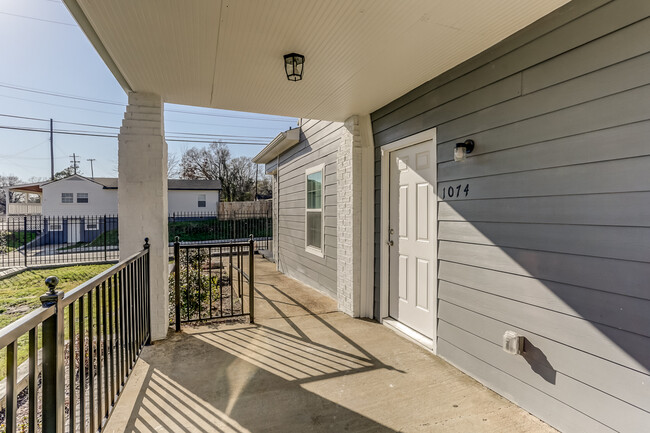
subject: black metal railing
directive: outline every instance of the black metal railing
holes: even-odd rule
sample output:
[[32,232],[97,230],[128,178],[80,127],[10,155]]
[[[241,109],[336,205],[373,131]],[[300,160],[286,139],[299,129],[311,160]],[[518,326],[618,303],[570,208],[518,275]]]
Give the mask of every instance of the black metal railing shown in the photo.
[[[150,340],[149,281],[149,245],[146,241],[144,249],[85,283],[66,293],[56,290],[58,278],[50,277],[45,280],[50,290],[40,298],[43,305],[0,331],[0,348],[6,348],[7,366],[5,425],[7,433],[42,431],[46,433],[79,432],[95,432],[103,428],[145,344]],[[18,395],[21,390],[17,382],[18,352],[27,339],[29,369],[27,391],[28,395],[26,417],[18,418]],[[41,393],[39,402],[39,364],[42,364],[40,376]],[[42,345],[41,356],[38,349]]]
[[[174,243],[174,267],[170,277],[170,287],[174,288],[172,294],[173,316],[169,319],[175,326],[176,331],[180,331],[181,324],[216,319],[249,316],[250,323],[254,323],[254,294],[255,276],[254,263],[255,241],[251,234],[249,242],[216,243],[210,244],[180,244],[178,237]],[[248,297],[248,309],[246,309],[245,294],[247,289]]]

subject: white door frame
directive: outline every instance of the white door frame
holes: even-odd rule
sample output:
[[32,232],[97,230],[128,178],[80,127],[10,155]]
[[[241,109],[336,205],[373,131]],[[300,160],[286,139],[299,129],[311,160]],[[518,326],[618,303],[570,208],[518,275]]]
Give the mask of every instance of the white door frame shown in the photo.
[[[437,151],[436,144],[436,127],[428,130],[415,134],[385,145],[381,147],[381,200],[380,231],[380,323],[384,323],[385,320],[389,320],[389,277],[390,255],[388,245],[388,239],[390,207],[389,195],[390,185],[390,153],[397,150],[426,141],[431,141],[435,152]],[[434,339],[430,348],[436,353],[436,343]],[[419,340],[415,334],[412,338]],[[434,246],[437,248],[437,238]],[[401,333],[406,330],[400,329]],[[436,170],[436,180],[437,178],[437,168]],[[436,210],[436,220],[437,218],[437,208]],[[435,301],[437,306],[437,298]]]

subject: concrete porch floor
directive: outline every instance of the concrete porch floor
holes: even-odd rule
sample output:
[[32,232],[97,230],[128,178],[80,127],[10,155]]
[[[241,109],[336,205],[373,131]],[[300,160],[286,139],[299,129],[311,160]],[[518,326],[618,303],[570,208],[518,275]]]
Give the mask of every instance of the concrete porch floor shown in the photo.
[[359,432],[556,432],[552,428],[429,352],[375,322],[351,318],[337,311],[335,301],[275,271],[275,265],[259,257],[256,261],[256,324],[241,323],[187,327],[179,334],[170,333],[170,338],[145,348],[105,430],[112,432]]

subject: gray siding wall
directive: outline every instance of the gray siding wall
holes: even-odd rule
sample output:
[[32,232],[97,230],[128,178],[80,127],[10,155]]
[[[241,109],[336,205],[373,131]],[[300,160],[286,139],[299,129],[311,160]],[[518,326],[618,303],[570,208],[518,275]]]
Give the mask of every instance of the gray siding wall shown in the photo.
[[[575,1],[456,68],[410,92],[372,115],[375,146],[376,217],[375,268],[379,272],[380,146],[437,126],[439,212],[439,303],[438,354],[560,430],[579,432],[641,432],[650,429],[650,13],[648,0]],[[526,355],[510,356],[500,349],[502,334],[509,328],[527,336]],[[463,163],[453,162],[453,146],[469,137],[477,141],[474,153]],[[442,188],[469,185],[469,196],[442,200]],[[378,299],[378,272],[375,289]]]
[[[343,123],[309,120],[302,125],[301,141],[279,157],[278,172],[277,176],[278,184],[278,268],[282,272],[336,299],[337,261],[336,218],[336,165],[338,149]],[[324,166],[324,258],[305,252],[305,170],[322,163]]]

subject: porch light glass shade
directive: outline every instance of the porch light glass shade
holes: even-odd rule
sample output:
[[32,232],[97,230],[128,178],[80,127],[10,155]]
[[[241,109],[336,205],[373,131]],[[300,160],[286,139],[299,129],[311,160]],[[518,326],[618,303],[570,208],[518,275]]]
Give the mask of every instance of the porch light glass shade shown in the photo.
[[285,70],[288,80],[293,81],[298,81],[302,79],[304,63],[304,56],[296,53],[292,53],[284,56]]
[[466,147],[465,147],[459,146],[461,147],[456,147],[454,150],[454,161],[464,161],[466,158]]
[[475,146],[475,142],[471,139],[467,139],[462,143],[457,143],[454,152],[454,161],[461,161],[465,160],[467,155],[473,151]]

